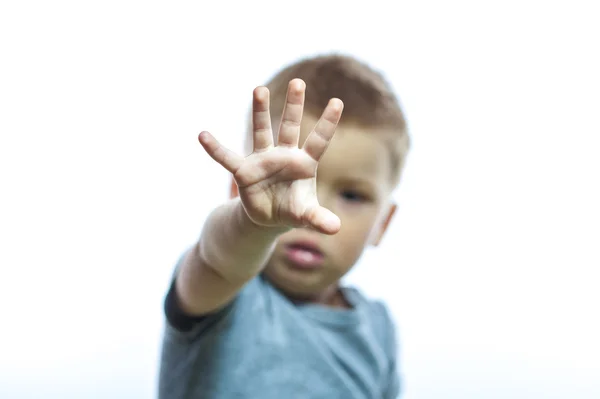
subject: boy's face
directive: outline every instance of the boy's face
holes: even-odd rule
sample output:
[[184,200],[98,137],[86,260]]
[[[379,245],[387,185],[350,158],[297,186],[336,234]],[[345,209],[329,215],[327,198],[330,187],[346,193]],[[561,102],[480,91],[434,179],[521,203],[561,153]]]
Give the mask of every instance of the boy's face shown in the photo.
[[[368,131],[354,124],[340,124],[330,144],[317,169],[317,194],[320,204],[335,213],[341,220],[341,229],[337,234],[329,236],[307,229],[295,229],[281,235],[264,272],[271,282],[291,298],[313,301],[326,301],[327,292],[334,292],[338,281],[355,264],[367,245],[378,243],[396,208],[390,201],[390,195],[393,188],[390,154],[377,132]],[[300,144],[304,141],[318,120],[310,115],[305,115],[302,122]]]

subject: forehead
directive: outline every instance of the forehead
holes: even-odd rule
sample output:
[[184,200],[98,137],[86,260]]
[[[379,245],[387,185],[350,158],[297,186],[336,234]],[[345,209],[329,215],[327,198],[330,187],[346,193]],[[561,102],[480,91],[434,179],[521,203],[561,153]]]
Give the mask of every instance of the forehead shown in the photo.
[[[319,163],[319,177],[332,177],[355,178],[373,181],[377,183],[386,184],[391,180],[390,152],[386,148],[385,142],[381,139],[381,135],[364,127],[351,123],[342,123],[338,127],[334,136],[326,152]],[[306,115],[302,122],[300,142],[302,144],[316,123],[317,119]]]

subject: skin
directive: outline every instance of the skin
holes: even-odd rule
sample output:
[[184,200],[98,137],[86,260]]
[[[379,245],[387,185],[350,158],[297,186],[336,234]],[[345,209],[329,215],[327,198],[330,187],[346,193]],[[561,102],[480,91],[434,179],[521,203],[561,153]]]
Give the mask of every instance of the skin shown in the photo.
[[[337,282],[355,263],[366,245],[377,244],[387,227],[395,208],[389,199],[392,188],[387,151],[374,133],[352,125],[340,127],[343,133],[333,138],[344,106],[340,99],[332,99],[317,122],[309,116],[303,120],[305,84],[298,78],[290,82],[278,134],[278,142],[274,144],[269,107],[269,91],[264,87],[255,88],[253,102],[253,153],[244,158],[224,147],[208,131],[199,134],[199,141],[209,156],[231,173],[235,184],[234,198],[214,210],[208,217],[199,240],[187,253],[175,281],[176,297],[182,310],[189,315],[203,315],[216,310],[229,303],[247,282],[262,272],[285,294],[295,301],[308,301],[343,307],[347,305],[338,288]],[[299,272],[290,267],[283,254],[285,244],[305,238],[316,243],[325,255],[325,264],[317,270]]]
[[[338,287],[339,279],[350,270],[360,257],[365,247],[378,244],[394,214],[396,207],[390,200],[390,195],[393,188],[389,159],[390,155],[377,133],[356,124],[342,124],[337,127],[335,136],[320,161],[317,172],[317,198],[320,204],[330,210],[341,219],[341,229],[334,235],[322,234],[310,228],[297,228],[283,234],[278,238],[274,251],[267,263],[264,272],[271,282],[290,298],[300,301],[316,302],[332,306],[343,307],[348,306]],[[309,241],[316,244],[325,257],[324,267],[314,270],[299,270],[287,261],[285,253],[286,245],[300,241]],[[308,113],[303,119],[301,125],[300,143],[304,142],[318,119]],[[231,195],[234,199],[238,194],[237,184],[232,180]]]

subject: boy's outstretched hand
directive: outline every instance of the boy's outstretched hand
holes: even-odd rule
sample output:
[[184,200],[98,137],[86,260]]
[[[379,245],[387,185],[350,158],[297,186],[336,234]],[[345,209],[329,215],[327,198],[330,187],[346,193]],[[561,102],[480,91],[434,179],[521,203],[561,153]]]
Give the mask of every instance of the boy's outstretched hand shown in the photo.
[[269,107],[269,90],[264,87],[259,87],[254,90],[253,106],[253,153],[245,158],[224,147],[208,132],[199,133],[199,141],[209,155],[226,169],[232,173],[238,186],[241,202],[249,217],[256,225],[274,227],[309,227],[326,234],[336,234],[340,228],[340,220],[334,213],[319,205],[316,190],[316,175],[318,163],[333,136],[342,113],[343,103],[338,99],[331,99],[318,122],[306,140],[303,146],[299,149],[300,124],[303,112],[305,84],[301,79],[295,79],[290,82],[278,136],[278,143],[274,146]]

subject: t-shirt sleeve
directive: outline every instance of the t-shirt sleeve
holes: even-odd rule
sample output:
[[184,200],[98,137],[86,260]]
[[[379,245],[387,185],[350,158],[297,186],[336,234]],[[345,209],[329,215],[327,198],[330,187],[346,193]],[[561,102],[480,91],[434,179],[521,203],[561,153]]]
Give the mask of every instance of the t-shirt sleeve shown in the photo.
[[389,356],[389,370],[383,397],[385,399],[396,399],[400,397],[401,389],[401,382],[398,357],[399,355],[399,348],[396,328],[388,309],[382,304],[380,304],[383,318],[384,336],[384,343],[386,352]]
[[178,300],[175,283],[178,270],[183,261],[185,252],[179,259],[176,265],[167,294],[164,299],[164,312],[166,320],[168,332],[178,335],[183,338],[192,338],[200,334],[211,326],[227,316],[231,309],[234,305],[235,299],[223,308],[209,314],[198,316],[191,316],[187,314],[182,310]]
[[164,304],[164,310],[167,321],[171,327],[183,333],[190,332],[196,326],[212,318],[215,318],[219,313],[223,313],[226,309],[220,310],[210,314],[199,316],[191,316],[184,313],[179,305],[177,297],[175,279],[172,279],[170,287],[165,297]]
[[387,385],[384,392],[384,399],[396,399],[400,397],[400,376],[397,359],[397,354],[394,354],[391,360],[391,365],[389,373]]

